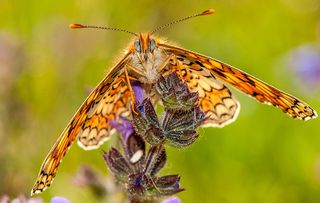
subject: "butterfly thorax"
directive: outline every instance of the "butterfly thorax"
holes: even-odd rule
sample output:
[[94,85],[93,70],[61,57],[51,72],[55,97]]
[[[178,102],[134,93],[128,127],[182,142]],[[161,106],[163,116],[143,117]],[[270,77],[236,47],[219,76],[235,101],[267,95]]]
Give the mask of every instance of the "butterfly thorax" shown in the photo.
[[155,84],[159,78],[161,74],[159,71],[159,67],[163,65],[167,57],[167,56],[162,50],[158,48],[156,40],[151,37],[149,33],[140,33],[138,38],[135,40],[131,46],[132,55],[130,61],[128,65],[129,67],[129,71],[134,75],[136,75],[140,82],[144,84]]

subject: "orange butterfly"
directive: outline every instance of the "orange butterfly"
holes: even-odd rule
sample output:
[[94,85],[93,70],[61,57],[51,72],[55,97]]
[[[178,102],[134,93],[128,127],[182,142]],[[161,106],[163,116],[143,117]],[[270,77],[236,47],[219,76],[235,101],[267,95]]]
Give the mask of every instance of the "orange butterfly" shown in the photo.
[[199,92],[199,105],[208,118],[204,125],[221,127],[234,121],[238,114],[240,107],[239,103],[225,84],[228,84],[264,103],[274,105],[295,119],[306,120],[317,117],[316,111],[302,101],[282,91],[277,89],[246,73],[222,62],[212,58],[168,44],[164,41],[153,36],[154,32],[171,25],[193,17],[211,14],[215,12],[211,9],[201,13],[187,17],[163,26],[150,33],[135,33],[116,28],[110,28],[72,24],[70,28],[97,28],[127,32],[135,36],[121,61],[116,65],[110,71],[87,98],[58,139],[41,166],[40,173],[30,195],[40,193],[50,186],[56,174],[59,165],[76,137],[79,145],[86,150],[98,148],[114,131],[108,121],[116,120],[121,116],[129,116],[130,105],[134,100],[134,95],[130,81],[136,80],[142,83],[147,95],[153,96],[153,86],[160,76],[164,76],[175,71],[182,79],[186,81],[191,91]]

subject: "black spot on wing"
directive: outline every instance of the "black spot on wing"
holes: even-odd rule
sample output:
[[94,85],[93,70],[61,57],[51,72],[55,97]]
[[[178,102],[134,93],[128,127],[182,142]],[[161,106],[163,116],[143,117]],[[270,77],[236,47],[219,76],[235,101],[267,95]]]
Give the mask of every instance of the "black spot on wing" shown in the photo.
[[226,76],[221,72],[214,69],[211,69],[211,71],[212,71],[216,74],[224,78],[226,78]]
[[202,67],[206,67],[199,61],[197,59],[194,63]]

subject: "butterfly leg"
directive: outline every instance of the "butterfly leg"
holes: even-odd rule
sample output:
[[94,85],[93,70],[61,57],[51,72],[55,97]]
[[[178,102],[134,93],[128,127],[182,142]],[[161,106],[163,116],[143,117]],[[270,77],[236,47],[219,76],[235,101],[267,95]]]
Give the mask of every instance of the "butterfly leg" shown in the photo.
[[135,110],[134,106],[136,99],[135,101],[135,97],[133,89],[130,82],[130,78],[128,72],[128,68],[126,65],[124,69],[125,77],[125,82],[127,85],[131,94],[131,105],[133,113],[138,114]]
[[168,56],[168,57],[162,65],[161,63],[161,67],[160,65],[158,69],[159,72],[163,70],[169,62],[171,66],[170,65],[170,70],[166,71],[162,76],[166,76],[174,72],[179,72],[178,76],[180,77],[184,74],[182,74],[183,65],[177,60],[176,55],[172,54]]
[[169,54],[171,55],[167,56],[166,60],[157,68],[157,72],[159,73],[163,71],[163,70],[170,62],[171,59],[175,64],[177,60],[176,61],[176,56],[173,54]]
[[140,70],[132,65],[128,63],[129,64],[125,64],[129,67],[126,67],[131,70],[136,73],[137,73],[142,76],[144,76],[146,73]]

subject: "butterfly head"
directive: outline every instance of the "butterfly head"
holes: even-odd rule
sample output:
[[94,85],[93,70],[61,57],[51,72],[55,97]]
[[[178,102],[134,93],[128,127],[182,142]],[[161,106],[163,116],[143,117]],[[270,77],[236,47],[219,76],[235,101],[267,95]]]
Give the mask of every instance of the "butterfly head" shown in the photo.
[[158,45],[159,40],[155,38],[149,33],[139,33],[137,37],[135,37],[130,47],[129,52],[131,53],[130,58],[130,63],[136,70],[140,70],[140,77],[139,79],[141,83],[146,84],[154,84],[158,80],[160,76],[159,72],[159,68],[163,65],[167,57],[168,57]]
[[145,60],[147,60],[149,55],[153,53],[157,46],[157,44],[156,42],[149,33],[140,33],[138,37],[135,40],[133,44],[132,49],[135,53],[139,55]]

